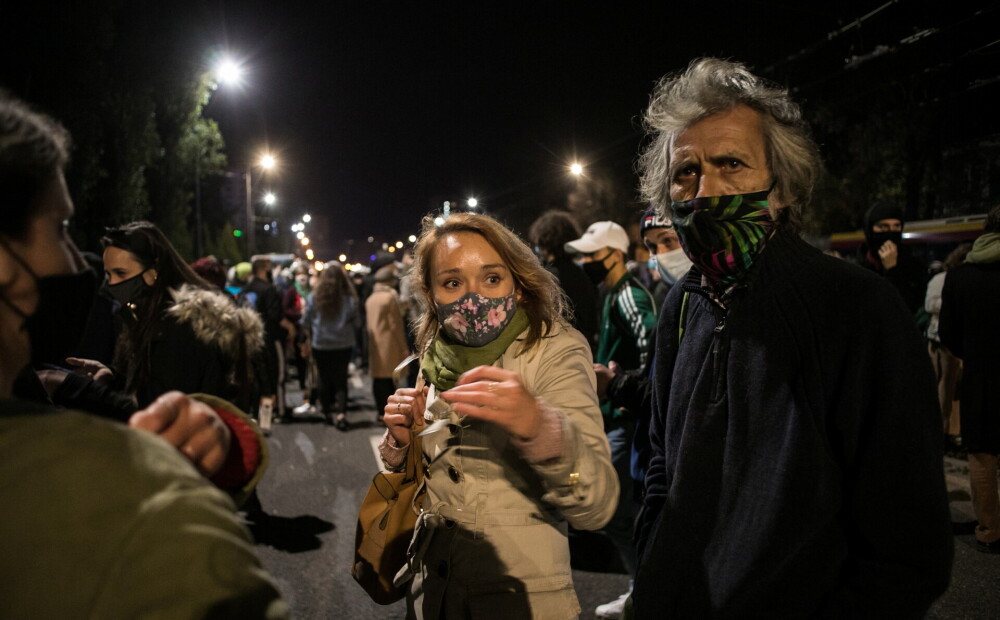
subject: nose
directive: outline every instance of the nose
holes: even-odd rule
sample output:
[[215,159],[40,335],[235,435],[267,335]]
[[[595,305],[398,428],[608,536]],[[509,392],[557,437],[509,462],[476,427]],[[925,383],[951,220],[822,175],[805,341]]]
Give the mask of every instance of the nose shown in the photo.
[[699,198],[709,196],[716,196],[723,195],[722,187],[718,176],[711,174],[703,174],[698,178],[698,189],[695,197]]

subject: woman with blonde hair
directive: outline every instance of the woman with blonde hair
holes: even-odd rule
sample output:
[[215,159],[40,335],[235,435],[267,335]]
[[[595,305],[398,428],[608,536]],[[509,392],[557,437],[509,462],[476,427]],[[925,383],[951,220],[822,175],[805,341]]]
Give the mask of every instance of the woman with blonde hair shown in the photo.
[[[335,424],[339,430],[347,430],[348,368],[352,349],[355,344],[355,330],[359,323],[359,305],[356,292],[340,263],[331,262],[319,273],[316,287],[307,299],[307,306],[301,323],[307,339],[304,346],[306,358],[311,353],[316,366],[319,382],[319,397],[322,412],[328,424]],[[332,415],[333,410],[337,411],[335,421]]]
[[408,562],[413,579],[408,596],[409,613],[419,618],[517,617],[522,618],[574,618],[581,612],[571,578],[567,528],[600,529],[614,513],[618,489],[596,395],[590,349],[584,337],[561,318],[564,300],[558,284],[517,236],[487,215],[464,213],[450,216],[441,227],[425,217],[412,273],[424,306],[417,337],[425,388],[397,389],[385,407],[386,434],[380,450],[388,468],[398,468],[404,463],[412,432],[435,420],[422,439],[426,491]]

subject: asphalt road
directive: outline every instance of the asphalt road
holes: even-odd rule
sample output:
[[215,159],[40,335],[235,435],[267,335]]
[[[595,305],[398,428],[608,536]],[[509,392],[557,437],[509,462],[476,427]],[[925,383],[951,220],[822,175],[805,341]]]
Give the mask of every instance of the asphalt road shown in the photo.
[[[352,579],[349,571],[352,563],[357,508],[380,464],[374,448],[384,429],[376,424],[368,382],[360,378],[353,380],[349,431],[343,432],[324,424],[320,415],[296,415],[291,423],[275,425],[269,440],[271,463],[267,474],[259,486],[259,495],[267,516],[252,525],[258,553],[291,606],[295,618],[405,618],[403,602],[388,606],[375,605]],[[926,618],[975,620],[1000,618],[1000,556],[978,552],[970,534],[955,537],[955,561],[951,588],[934,605]],[[627,576],[622,574],[608,542],[598,535],[589,534],[572,538],[574,580],[583,610],[582,618],[593,618],[594,607],[617,597],[627,588]],[[972,517],[965,461],[947,458],[945,466],[954,521],[969,521]],[[287,402],[297,405],[302,401],[290,382]]]

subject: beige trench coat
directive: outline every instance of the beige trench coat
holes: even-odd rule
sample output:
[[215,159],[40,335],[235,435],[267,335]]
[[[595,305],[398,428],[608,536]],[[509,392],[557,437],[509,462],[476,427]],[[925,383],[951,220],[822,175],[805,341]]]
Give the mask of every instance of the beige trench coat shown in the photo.
[[423,437],[428,491],[411,547],[413,580],[408,601],[411,616],[428,619],[447,618],[503,619],[530,618],[559,620],[576,617],[581,612],[571,578],[567,525],[588,531],[602,527],[613,515],[618,497],[618,483],[598,406],[590,346],[579,332],[563,324],[529,353],[518,356],[525,333],[493,365],[517,372],[529,391],[560,414],[563,437],[563,456],[553,462],[528,463],[502,427],[473,419]]
[[367,324],[370,374],[372,378],[389,378],[397,365],[408,356],[409,352],[398,294],[393,288],[381,283],[376,283],[373,292],[365,302],[366,320]]

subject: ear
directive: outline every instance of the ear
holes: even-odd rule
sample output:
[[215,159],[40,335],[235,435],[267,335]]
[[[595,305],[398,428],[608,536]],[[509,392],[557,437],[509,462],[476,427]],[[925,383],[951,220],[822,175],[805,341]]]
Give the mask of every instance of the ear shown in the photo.
[[142,276],[147,285],[152,286],[158,278],[158,273],[155,268],[151,268],[144,272]]

